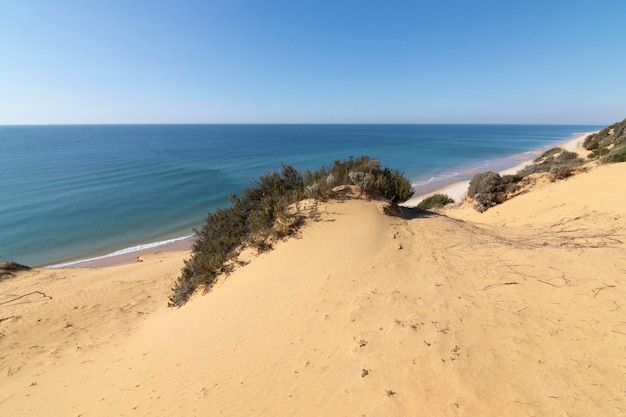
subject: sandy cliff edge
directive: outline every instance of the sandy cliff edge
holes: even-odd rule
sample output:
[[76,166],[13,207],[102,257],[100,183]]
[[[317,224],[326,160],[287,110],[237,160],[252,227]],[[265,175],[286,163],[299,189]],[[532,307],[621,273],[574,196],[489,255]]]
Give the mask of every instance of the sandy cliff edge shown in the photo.
[[[291,239],[239,269],[207,295],[199,295],[181,309],[166,309],[167,296],[188,252],[147,255],[143,262],[106,268],[27,271],[0,283],[0,414],[9,416],[170,415],[299,415],[409,416],[418,413],[430,415],[622,415],[626,407],[626,305],[626,197],[614,188],[626,179],[626,164],[615,164],[538,188],[481,214],[460,208],[442,215],[414,214],[407,219],[385,217],[378,202],[351,201],[321,205],[321,220],[305,226],[299,239]],[[53,299],[35,293],[11,302],[11,298],[39,290]]]

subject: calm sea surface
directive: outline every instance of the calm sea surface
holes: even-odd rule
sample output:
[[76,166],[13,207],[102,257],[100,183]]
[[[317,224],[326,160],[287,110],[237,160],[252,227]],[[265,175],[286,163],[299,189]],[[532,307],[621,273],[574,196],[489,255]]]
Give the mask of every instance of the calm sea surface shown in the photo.
[[282,162],[301,170],[314,169],[351,156],[370,155],[390,167],[402,170],[418,188],[431,182],[462,178],[472,172],[503,169],[529,157],[526,152],[544,148],[572,137],[577,133],[597,130],[603,126],[568,125],[156,125],[91,125],[87,126],[0,126],[0,261],[9,260],[33,266],[101,255],[147,243],[166,241],[190,234],[193,227],[201,224],[207,212],[227,206],[229,192],[238,193],[260,175],[279,169]]

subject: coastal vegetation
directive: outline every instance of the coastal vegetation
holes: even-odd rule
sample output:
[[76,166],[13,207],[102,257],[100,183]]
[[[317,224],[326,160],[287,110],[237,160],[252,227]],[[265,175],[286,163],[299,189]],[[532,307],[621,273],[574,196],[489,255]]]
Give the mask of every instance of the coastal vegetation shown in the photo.
[[580,157],[578,153],[570,151],[557,147],[548,150],[514,175],[506,175],[502,176],[493,172],[478,173],[470,182],[468,195],[475,200],[474,208],[479,212],[483,212],[496,205],[505,201],[520,190],[525,183],[525,179],[533,174],[547,174],[549,181],[554,181],[564,179],[574,174],[579,168],[587,163],[597,160],[601,163],[609,163],[626,162],[626,119],[605,128],[597,133],[587,136],[583,144],[584,148],[590,152],[586,159]]
[[519,182],[521,181],[522,177],[517,175],[508,175],[502,176],[496,172],[487,171],[489,172],[480,173],[474,176],[470,182],[468,190],[468,195],[473,197],[476,202],[474,208],[480,212],[484,212],[489,208],[505,201],[508,194],[514,192],[517,188]]
[[239,196],[230,194],[230,207],[208,214],[204,225],[197,231],[191,258],[187,260],[180,276],[173,287],[169,302],[169,306],[182,306],[199,286],[209,290],[220,274],[230,272],[236,264],[238,255],[244,248],[251,247],[261,252],[270,250],[274,241],[295,234],[304,223],[306,216],[300,208],[300,202],[306,199],[321,201],[349,196],[345,188],[355,188],[357,197],[380,198],[395,206],[411,197],[413,193],[410,181],[400,171],[380,166],[380,162],[367,156],[335,162],[332,166],[301,173],[291,166],[283,165],[281,171],[263,175]]
[[476,174],[469,183],[468,195],[476,201],[474,207],[478,212],[483,212],[494,206],[503,202],[516,193],[524,183],[523,180],[533,174],[547,174],[550,181],[554,181],[566,178],[572,175],[577,167],[583,165],[585,161],[576,153],[565,150],[560,147],[556,147],[548,150],[514,175],[501,175],[492,171]]
[[575,168],[581,165],[585,162],[577,153],[565,150],[559,147],[555,147],[545,152],[542,155],[535,159],[533,164],[528,165],[517,173],[516,175],[522,178],[535,173],[549,173],[550,180],[553,181],[571,176]]
[[448,204],[453,203],[455,201],[446,194],[436,193],[426,198],[420,202],[416,207],[423,210],[429,210],[443,207]]
[[626,118],[623,121],[610,125],[599,132],[588,136],[583,143],[583,147],[591,152],[588,157],[591,159],[599,159],[601,163],[607,163],[626,162]]

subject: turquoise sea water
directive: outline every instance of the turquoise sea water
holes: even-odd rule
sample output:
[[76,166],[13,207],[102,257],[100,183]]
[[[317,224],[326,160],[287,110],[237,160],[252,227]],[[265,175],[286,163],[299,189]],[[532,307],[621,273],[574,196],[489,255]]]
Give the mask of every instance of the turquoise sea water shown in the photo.
[[465,178],[475,171],[504,169],[530,157],[526,152],[544,148],[572,137],[577,133],[597,130],[603,126],[568,125],[187,125],[89,125],[85,126],[0,126],[0,261],[9,260],[35,266],[101,255],[147,243],[161,242],[190,234],[193,227],[201,224],[207,212],[227,205],[229,192],[238,193],[260,175],[280,168],[282,162],[302,170],[329,166],[334,160],[366,154],[381,160],[382,164],[404,171],[418,188],[433,182]]

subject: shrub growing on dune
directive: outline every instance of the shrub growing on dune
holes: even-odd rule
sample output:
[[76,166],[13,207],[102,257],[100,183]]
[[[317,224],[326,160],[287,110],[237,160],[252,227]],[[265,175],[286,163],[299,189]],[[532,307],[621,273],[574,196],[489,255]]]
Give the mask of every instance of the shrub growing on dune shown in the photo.
[[542,155],[535,159],[534,163],[538,163],[561,152],[565,150],[559,147],[555,147],[544,152]]
[[455,201],[446,194],[437,193],[426,198],[420,202],[416,207],[423,210],[428,210],[443,207],[448,204],[453,203]]
[[412,186],[401,171],[385,168],[374,173],[370,190],[368,190],[370,195],[383,197],[388,200],[391,204],[396,205],[409,199],[413,194]]
[[545,151],[542,155],[535,159],[533,164],[528,165],[514,175],[507,175],[500,177],[500,175],[492,172],[482,173],[477,175],[471,180],[468,195],[476,200],[475,209],[481,212],[485,211],[491,207],[501,203],[507,199],[509,195],[515,193],[519,188],[520,181],[526,176],[537,173],[550,173],[550,177],[551,181],[566,178],[573,174],[574,169],[585,162],[575,152],[571,152],[561,148],[557,147]]
[[477,204],[473,207],[478,211],[483,212],[489,208],[505,201],[508,194],[516,191],[519,183],[523,177],[519,175],[509,175],[501,176],[497,173],[489,171],[484,173],[477,174],[470,182],[468,191],[468,195],[476,200]]
[[567,178],[574,174],[574,166],[570,165],[561,165],[553,167],[549,172],[550,174],[550,181],[554,182],[554,181]]
[[551,181],[566,178],[574,174],[576,168],[584,163],[577,153],[568,151],[561,148],[557,147],[545,151],[542,155],[535,159],[533,164],[528,165],[514,175],[508,175],[502,176],[493,172],[489,172],[478,174],[471,180],[468,192],[468,195],[476,200],[475,209],[481,212],[485,211],[492,207],[505,201],[509,196],[519,190],[519,184],[523,178],[535,173],[549,173],[549,177]]
[[584,163],[584,160],[579,157],[577,153],[565,150],[557,147],[545,152],[541,157],[537,158],[532,166],[527,167],[518,174],[523,173],[527,175],[531,173],[539,173],[548,172],[550,180],[553,181],[567,178],[573,174],[576,168]]
[[591,152],[588,156],[589,159],[596,159],[606,155],[606,157],[600,159],[600,162],[605,163],[623,162],[619,149],[626,145],[626,118],[623,121],[615,123],[603,129],[599,132],[588,136],[583,143],[583,147]]
[[626,162],[626,145],[614,149],[608,152],[605,156],[601,158],[601,163],[613,163]]
[[302,225],[305,218],[293,208],[294,204],[305,198],[327,199],[333,197],[333,188],[342,185],[352,185],[358,187],[361,193],[370,197],[386,199],[393,206],[410,198],[413,192],[409,180],[399,171],[386,168],[381,169],[379,161],[365,156],[355,159],[351,157],[345,161],[337,161],[330,167],[301,174],[291,166],[283,165],[281,171],[263,175],[239,196],[232,194],[230,198],[231,206],[208,214],[204,225],[197,231],[191,258],[186,261],[180,276],[173,287],[169,302],[169,306],[182,306],[199,286],[210,289],[219,275],[230,271],[240,249],[246,245],[262,251],[271,249],[273,240],[294,234]]
[[602,148],[595,148],[592,152],[587,155],[588,159],[597,159],[609,153],[610,149],[604,147]]
[[599,137],[598,134],[591,134],[584,139],[583,146],[584,148],[591,151],[598,149],[600,145]]
[[[513,176],[506,176],[500,177],[497,173],[489,172],[478,174],[471,180],[468,195],[476,200],[475,209],[482,212],[506,200],[508,196],[518,190],[520,181],[531,174],[548,173],[548,178],[552,181],[564,179],[574,174],[585,161],[575,152],[568,151],[559,147],[555,147],[546,151],[540,156]],[[597,133],[588,135],[583,142],[583,147],[592,152],[588,155],[589,159],[600,159],[600,163],[607,163],[626,162],[626,119],[620,122],[611,125]]]
[[545,152],[534,161],[534,172],[548,172],[553,168],[558,166],[567,165],[573,166],[582,164],[584,161],[579,158],[578,154],[558,147],[556,147]]

